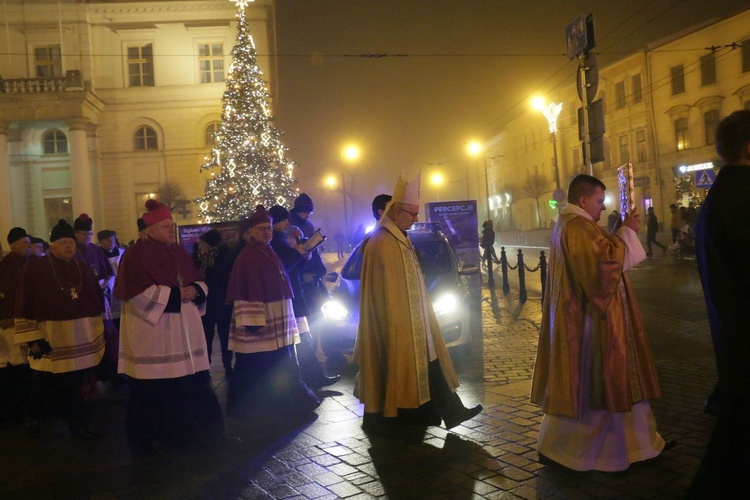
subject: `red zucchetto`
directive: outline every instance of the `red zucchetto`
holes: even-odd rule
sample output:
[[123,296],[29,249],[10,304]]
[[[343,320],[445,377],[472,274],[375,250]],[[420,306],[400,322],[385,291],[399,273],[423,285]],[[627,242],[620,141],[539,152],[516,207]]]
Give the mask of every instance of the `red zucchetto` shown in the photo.
[[172,218],[169,208],[165,205],[154,199],[150,199],[146,201],[145,206],[148,211],[144,213],[142,217],[147,227],[150,226],[163,220]]

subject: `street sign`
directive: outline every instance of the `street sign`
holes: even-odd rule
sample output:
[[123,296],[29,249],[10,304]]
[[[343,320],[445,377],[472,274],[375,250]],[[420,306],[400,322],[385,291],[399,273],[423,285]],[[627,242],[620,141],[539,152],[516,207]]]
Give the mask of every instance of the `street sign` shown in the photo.
[[711,169],[707,169],[694,172],[695,178],[695,184],[697,188],[710,188],[715,180],[716,173]]
[[586,15],[582,14],[570,23],[565,29],[566,43],[569,58],[572,59],[582,52],[585,55],[596,46],[594,34],[593,14]]
[[587,103],[591,104],[595,97],[598,89],[599,77],[598,65],[595,53],[589,53],[583,58],[579,64],[579,68],[577,72],[577,90],[579,98],[583,103],[583,73],[585,73],[586,89],[586,95]]

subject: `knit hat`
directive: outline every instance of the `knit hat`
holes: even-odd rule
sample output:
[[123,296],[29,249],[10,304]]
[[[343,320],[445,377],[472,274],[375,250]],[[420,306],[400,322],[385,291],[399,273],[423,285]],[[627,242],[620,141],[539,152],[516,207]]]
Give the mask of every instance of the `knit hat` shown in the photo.
[[314,210],[314,205],[312,200],[306,193],[302,193],[294,200],[294,206],[293,210],[297,213],[312,213]]
[[268,211],[273,220],[273,223],[277,223],[286,220],[288,220],[289,216],[289,212],[283,207],[279,205],[273,205]]
[[17,241],[28,236],[27,232],[23,228],[19,227],[13,227],[9,232],[7,238],[8,244],[12,244]]
[[145,222],[142,217],[140,218],[138,218],[137,221],[138,232],[140,232],[146,229],[147,227],[146,223]]
[[113,237],[116,237],[116,232],[111,230],[102,230],[97,233],[97,237],[99,241]]
[[262,223],[273,223],[272,218],[262,205],[256,205],[256,211],[247,218],[245,222],[247,229],[251,228]]
[[155,199],[150,199],[146,201],[145,206],[148,211],[142,215],[143,220],[147,227],[151,226],[161,221],[172,218],[169,208]]
[[93,220],[86,213],[82,213],[76,218],[74,222],[73,227],[75,231],[92,231]]
[[65,238],[75,239],[75,229],[68,223],[64,219],[60,219],[57,224],[57,225],[53,227],[50,236],[50,242],[54,242],[60,239]]
[[222,239],[221,234],[217,229],[210,229],[210,230],[202,234],[199,239],[203,241],[212,247],[216,247],[220,244]]

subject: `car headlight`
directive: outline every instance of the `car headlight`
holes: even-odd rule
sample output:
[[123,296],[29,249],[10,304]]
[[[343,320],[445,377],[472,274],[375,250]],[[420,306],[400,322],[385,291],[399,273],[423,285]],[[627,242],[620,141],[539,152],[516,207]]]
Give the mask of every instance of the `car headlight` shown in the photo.
[[459,307],[459,302],[458,298],[456,294],[451,292],[446,292],[437,297],[432,303],[434,311],[436,315],[445,314],[452,312]]
[[336,320],[345,320],[348,314],[348,310],[343,304],[343,303],[337,300],[330,300],[324,304],[321,308],[323,313],[327,319]]

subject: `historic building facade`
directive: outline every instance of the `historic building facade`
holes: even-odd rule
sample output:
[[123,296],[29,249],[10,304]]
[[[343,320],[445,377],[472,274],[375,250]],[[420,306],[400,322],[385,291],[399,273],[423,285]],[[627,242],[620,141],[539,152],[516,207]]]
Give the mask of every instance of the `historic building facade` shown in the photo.
[[[121,240],[127,241],[137,235],[135,220],[142,213],[145,200],[167,184],[183,189],[186,201],[203,194],[205,175],[199,172],[221,116],[221,101],[236,35],[236,5],[228,0],[46,2],[6,2],[0,53],[0,232],[4,234],[15,225],[23,226],[31,233],[44,238],[59,218],[71,220],[84,211],[95,220],[95,230],[107,228],[118,231]],[[273,94],[275,39],[273,0],[259,0],[248,5],[247,16],[261,65]],[[178,202],[175,217],[178,224],[195,221],[195,205]]]
[[[593,174],[603,180],[608,187],[608,208],[619,210],[617,168],[628,161],[634,165],[636,199],[641,214],[651,205],[663,221],[669,213],[670,203],[686,205],[700,203],[706,190],[695,185],[695,171],[721,166],[714,148],[715,127],[720,119],[735,110],[750,107],[750,8],[734,16],[697,27],[650,44],[647,48],[600,69],[597,98],[603,101],[605,129],[603,162],[593,164]],[[501,228],[528,229],[548,227],[557,211],[548,203],[556,186],[553,146],[546,121],[539,111],[529,109],[507,124],[486,143],[492,217]],[[563,104],[555,139],[561,185],[563,190],[576,173],[586,172],[579,136],[577,110],[582,106],[574,84],[558,88],[547,96],[549,100]],[[538,173],[545,180],[536,190],[543,193],[538,203],[526,180]]]

